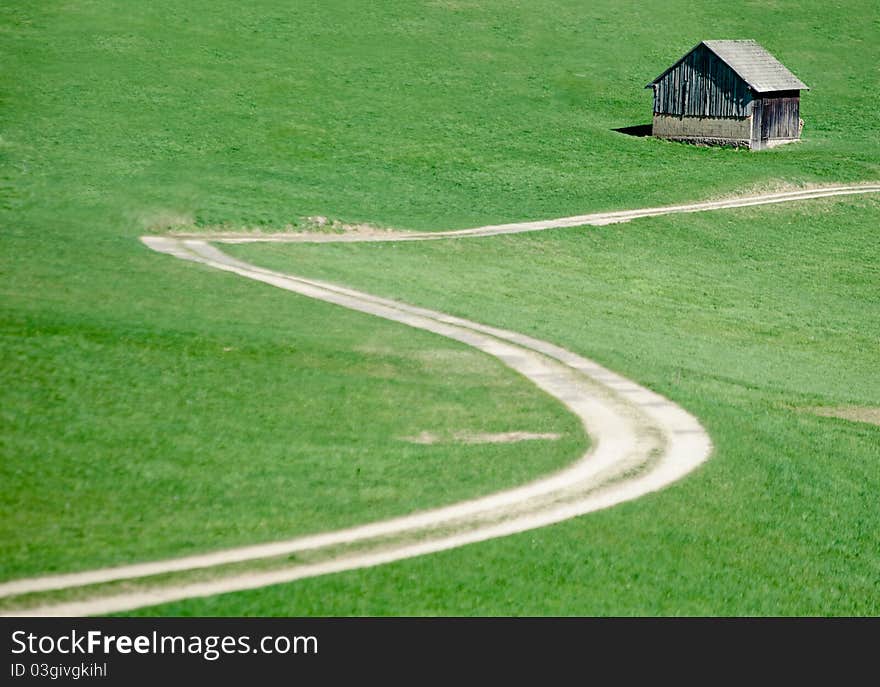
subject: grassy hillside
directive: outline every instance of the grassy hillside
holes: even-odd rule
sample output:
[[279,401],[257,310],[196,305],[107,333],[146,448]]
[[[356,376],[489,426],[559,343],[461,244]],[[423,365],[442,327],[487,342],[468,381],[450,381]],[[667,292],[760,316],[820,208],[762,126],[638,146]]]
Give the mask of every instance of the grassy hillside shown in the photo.
[[[580,447],[569,416],[510,373],[453,345],[147,252],[136,236],[172,226],[281,228],[313,215],[406,228],[444,228],[652,204],[811,181],[850,181],[880,178],[880,147],[871,114],[878,110],[875,67],[880,49],[878,13],[874,3],[760,2],[731,6],[720,2],[397,2],[101,2],[7,2],[0,9],[0,280],[2,456],[0,577],[126,561],[267,538],[400,511],[525,479],[573,457]],[[650,97],[642,86],[697,41],[709,37],[752,37],[765,45],[814,89],[803,98],[804,143],[765,153],[698,148],[617,134],[612,129],[649,121]],[[418,253],[390,249],[381,255],[390,287],[407,277],[414,301],[472,308],[475,319],[509,318],[496,300],[515,271],[511,246],[556,255],[561,264],[523,258],[535,281],[531,319],[522,330],[594,353],[648,382],[676,367],[693,347],[670,322],[660,348],[671,356],[638,366],[623,358],[635,338],[608,325],[608,339],[584,339],[553,322],[563,310],[545,286],[571,266],[549,235]],[[539,454],[529,446],[435,450],[388,443],[387,437],[425,429],[423,420],[484,430],[502,413],[517,413],[528,429],[565,432],[568,439]],[[332,249],[323,268],[317,253],[301,252],[307,269],[332,271],[333,280],[366,279],[357,249],[348,257]],[[474,373],[471,386],[424,352],[441,349],[466,360]],[[633,312],[624,286],[607,295],[600,321]],[[840,398],[854,374],[845,355],[827,376]],[[683,268],[664,296],[672,310],[693,271]],[[743,349],[738,360],[782,380],[788,362],[773,370]],[[821,274],[835,246],[804,244]],[[487,279],[458,280],[457,264],[486,269]],[[742,247],[734,242],[712,258],[713,264],[741,258]],[[476,249],[441,269],[443,250]],[[723,430],[750,436],[754,417]],[[683,397],[699,415],[706,400],[690,391]],[[496,249],[508,253],[509,271],[489,261]],[[320,463],[319,488],[299,476]],[[397,611],[433,608],[397,597]],[[713,349],[714,325],[708,322],[700,345]],[[474,600],[474,609],[515,610]],[[840,421],[808,419],[819,427],[840,427]],[[246,484],[219,478],[227,473],[247,477]],[[825,349],[805,359],[825,365]],[[627,517],[626,507],[596,519]],[[367,478],[352,477],[355,459]],[[646,259],[635,244],[628,259]]]
[[[880,485],[880,426],[814,415],[815,407],[880,407],[880,369],[877,364],[880,335],[880,247],[876,239],[880,199],[848,199],[640,220],[624,225],[502,237],[399,245],[237,246],[230,251],[260,264],[325,278],[345,272],[346,283],[523,332],[534,332],[612,367],[678,401],[702,420],[716,445],[712,460],[681,483],[629,504],[545,529],[425,558],[250,592],[184,602],[157,610],[177,614],[589,614],[877,614],[880,610],[880,513],[874,505]],[[372,267],[380,261],[393,266],[378,273]]]
[[[500,485],[512,485],[565,464],[581,454],[585,441],[578,420],[495,360],[443,339],[266,288],[249,295],[235,279],[200,275],[215,298],[201,298],[204,311],[189,313],[190,298],[171,308],[141,303],[147,322],[110,313],[70,315],[27,314],[6,316],[1,331],[4,353],[0,479],[6,487],[0,501],[0,574],[5,577],[149,559],[226,545],[264,541],[368,521],[481,494]],[[563,440],[504,444],[465,445],[448,440],[454,432],[504,432],[513,430],[560,433]],[[411,439],[426,431],[445,435],[438,445],[419,445]],[[227,308],[227,295],[240,306]]]

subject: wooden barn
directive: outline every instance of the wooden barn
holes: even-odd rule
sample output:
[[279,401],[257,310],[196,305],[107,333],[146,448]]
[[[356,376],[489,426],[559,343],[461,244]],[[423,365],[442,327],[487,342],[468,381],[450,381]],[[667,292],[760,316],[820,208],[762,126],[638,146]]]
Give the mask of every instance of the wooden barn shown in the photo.
[[758,150],[799,140],[803,123],[799,111],[800,92],[809,88],[754,40],[707,40],[701,42],[645,87],[653,89],[653,113],[652,134],[658,137],[695,143],[745,146]]

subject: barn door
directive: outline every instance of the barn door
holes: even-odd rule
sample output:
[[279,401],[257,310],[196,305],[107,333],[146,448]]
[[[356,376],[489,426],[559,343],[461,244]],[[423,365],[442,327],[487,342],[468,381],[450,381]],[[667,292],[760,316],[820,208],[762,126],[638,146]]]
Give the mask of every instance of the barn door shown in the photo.
[[776,120],[775,114],[775,110],[772,106],[763,108],[761,126],[761,141],[768,141],[773,135],[773,130],[772,132],[773,125]]
[[762,140],[766,140],[764,132],[764,116],[763,107],[764,103],[762,98],[756,98],[752,104],[752,124],[751,149],[762,149]]

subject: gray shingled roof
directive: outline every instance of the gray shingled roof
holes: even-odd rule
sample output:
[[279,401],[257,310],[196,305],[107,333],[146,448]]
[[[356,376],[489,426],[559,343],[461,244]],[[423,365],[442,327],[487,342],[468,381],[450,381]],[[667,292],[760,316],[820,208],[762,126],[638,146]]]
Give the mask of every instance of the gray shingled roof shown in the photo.
[[753,40],[705,40],[704,44],[727,64],[756,92],[762,92],[788,90],[804,90],[809,88],[793,74],[772,55]]
[[[808,90],[810,89],[774,57],[754,40],[706,40],[694,48],[704,45],[733,69],[749,86],[755,92],[764,92],[794,90]],[[649,86],[661,79],[670,70],[666,70],[663,74],[652,82]]]

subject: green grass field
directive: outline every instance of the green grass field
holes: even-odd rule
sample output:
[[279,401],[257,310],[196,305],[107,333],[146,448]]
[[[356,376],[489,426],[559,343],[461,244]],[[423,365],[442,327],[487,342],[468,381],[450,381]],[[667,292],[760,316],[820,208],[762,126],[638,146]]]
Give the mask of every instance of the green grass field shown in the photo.
[[[492,359],[438,338],[265,288],[251,295],[234,278],[217,279],[216,312],[188,312],[186,299],[170,313],[154,302],[147,324],[109,314],[59,318],[29,314],[4,321],[3,341],[9,367],[4,372],[2,481],[13,487],[3,493],[0,523],[0,568],[5,578],[47,571],[79,569],[315,532],[452,502],[555,469],[580,455],[585,442],[579,422],[556,403]],[[503,432],[513,429],[561,433],[563,441],[501,445],[415,444],[406,440],[423,432]],[[240,295],[239,308],[225,308],[223,293]]]
[[[649,205],[814,182],[880,179],[875,63],[880,56],[880,15],[873,3],[730,3],[418,2],[111,3],[7,3],[0,12],[0,265],[2,296],[0,578],[72,570],[265,540],[409,511],[526,480],[574,458],[585,444],[569,414],[495,362],[444,340],[149,253],[137,236],[171,227],[279,230],[312,215],[400,228],[443,229]],[[702,419],[718,448],[710,464],[677,486],[630,504],[542,530],[411,561],[146,612],[232,614],[544,614],[877,614],[880,610],[880,524],[874,503],[880,477],[879,428],[805,412],[816,405],[878,406],[878,201],[847,199],[489,239],[393,246],[239,247],[233,252],[261,264],[313,275],[538,336],[585,354],[679,402]],[[642,87],[701,38],[756,38],[814,89],[803,97],[804,142],[764,153],[694,147],[620,135],[612,129],[649,121],[651,95]],[[419,447],[398,440],[423,430],[561,431],[560,443]]]
[[[269,589],[177,604],[160,611],[191,614],[238,613],[271,614],[349,613],[488,614],[877,614],[880,610],[880,515],[874,505],[880,484],[880,427],[812,415],[815,406],[878,406],[880,315],[877,227],[880,221],[878,200],[834,200],[786,206],[644,220],[613,227],[560,230],[547,234],[397,245],[237,246],[227,250],[263,265],[323,278],[346,271],[346,282],[361,288],[543,336],[617,369],[684,405],[701,419],[716,444],[715,456],[698,473],[657,495],[547,529],[442,554],[439,567],[426,558]],[[394,268],[377,273],[372,267],[392,252]],[[413,278],[427,259],[433,265],[429,277]],[[516,277],[518,295],[490,285],[509,283]]]

